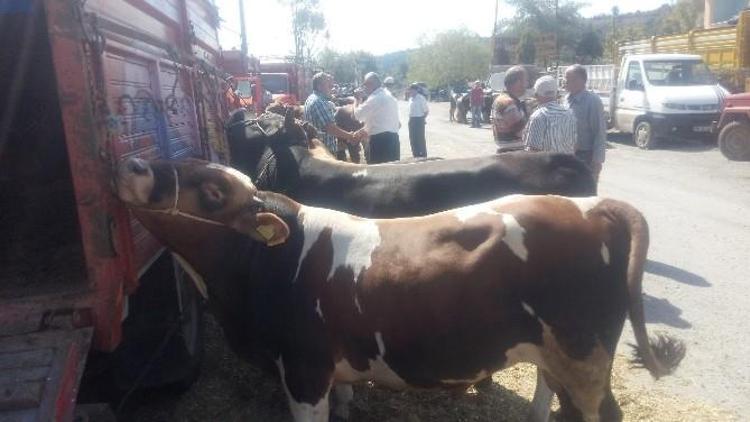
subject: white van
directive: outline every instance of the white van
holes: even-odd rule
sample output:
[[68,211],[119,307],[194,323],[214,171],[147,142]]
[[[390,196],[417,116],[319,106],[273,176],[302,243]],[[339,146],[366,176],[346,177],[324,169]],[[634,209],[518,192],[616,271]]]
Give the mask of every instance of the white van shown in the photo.
[[699,137],[708,140],[716,139],[711,129],[713,122],[718,120],[723,101],[728,91],[721,87],[700,56],[683,54],[640,54],[624,56],[618,70],[613,65],[585,66],[589,74],[588,87],[598,93],[602,98],[609,125],[625,133],[632,133],[634,142],[639,148],[648,149],[654,147],[659,139],[674,137],[682,139]]

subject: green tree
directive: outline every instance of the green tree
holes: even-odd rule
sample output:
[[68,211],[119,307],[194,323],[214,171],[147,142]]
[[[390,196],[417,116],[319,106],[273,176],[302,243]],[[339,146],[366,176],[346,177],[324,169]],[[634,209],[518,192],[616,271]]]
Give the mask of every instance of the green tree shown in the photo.
[[[549,0],[505,0],[505,3],[514,8],[516,12],[512,18],[499,23],[502,34],[507,35],[523,36],[524,32],[531,31],[537,34],[554,34],[557,38],[557,43],[560,47],[561,60],[565,61],[574,59],[574,57],[564,57],[563,52],[570,56],[570,50],[561,47],[577,45],[581,32],[582,20],[579,11],[583,4],[574,1],[566,0],[553,1]],[[548,58],[535,57],[538,60]]]
[[370,53],[361,51],[342,53],[326,48],[317,56],[317,61],[318,67],[327,72],[332,74],[337,82],[342,83],[357,83],[362,81],[362,77],[368,72],[373,71],[378,71],[378,68],[375,56]]
[[590,26],[587,31],[583,33],[582,37],[577,46],[576,50],[576,54],[584,64],[591,64],[594,60],[602,57],[604,52],[604,48],[600,37],[597,31],[593,30]]
[[536,57],[536,47],[535,43],[536,39],[536,35],[530,30],[525,30],[520,36],[516,51],[517,63],[528,64],[534,64]]
[[423,81],[431,87],[449,87],[470,80],[486,78],[490,61],[490,49],[489,40],[480,37],[474,33],[463,28],[440,33],[431,38],[426,38],[421,41],[421,46],[410,54],[409,63],[408,80],[414,80]]
[[286,4],[290,7],[292,19],[292,30],[294,41],[294,58],[297,63],[311,63],[316,49],[316,43],[318,36],[326,27],[326,23],[324,15],[319,9],[319,0],[279,0],[281,3]]
[[685,33],[701,26],[704,9],[704,0],[680,0],[673,6],[671,11],[663,21],[658,29],[658,34],[668,35]]

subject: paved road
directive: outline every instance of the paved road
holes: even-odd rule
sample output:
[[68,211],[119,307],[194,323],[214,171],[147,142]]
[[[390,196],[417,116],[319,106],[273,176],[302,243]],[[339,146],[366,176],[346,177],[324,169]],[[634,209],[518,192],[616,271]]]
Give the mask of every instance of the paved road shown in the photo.
[[[709,403],[741,413],[750,396],[750,330],[748,323],[750,300],[750,163],[729,162],[714,148],[698,143],[669,144],[657,150],[643,151],[634,147],[627,136],[610,134],[610,146],[600,182],[600,194],[630,202],[645,214],[651,228],[651,245],[644,284],[646,314],[650,332],[667,331],[684,340],[688,348],[687,355],[676,375],[653,383],[644,371],[631,371],[632,381]],[[432,109],[426,131],[428,154],[448,158],[465,157],[493,153],[495,149],[489,124],[480,129],[448,122],[447,103],[429,103]],[[411,156],[407,131],[401,128],[402,158]],[[617,351],[626,352],[628,343],[635,342],[628,326]],[[406,103],[402,103],[402,116],[406,117]]]

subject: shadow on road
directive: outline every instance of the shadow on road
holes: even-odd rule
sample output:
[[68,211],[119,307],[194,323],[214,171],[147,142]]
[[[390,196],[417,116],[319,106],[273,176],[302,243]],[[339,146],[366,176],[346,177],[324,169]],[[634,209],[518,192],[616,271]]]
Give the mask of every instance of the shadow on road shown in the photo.
[[647,260],[645,267],[645,271],[652,274],[672,279],[673,280],[685,284],[698,287],[711,287],[712,285],[703,277],[694,273],[657,261]]
[[657,298],[644,293],[643,300],[644,308],[647,322],[654,323],[661,323],[675,328],[684,329],[692,328],[692,324],[681,317],[682,310],[672,304],[666,299]]

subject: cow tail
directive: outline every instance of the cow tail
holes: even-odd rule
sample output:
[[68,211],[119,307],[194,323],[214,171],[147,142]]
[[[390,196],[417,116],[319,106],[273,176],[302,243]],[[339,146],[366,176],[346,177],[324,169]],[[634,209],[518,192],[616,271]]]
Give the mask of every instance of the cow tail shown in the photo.
[[650,338],[646,329],[642,295],[642,282],[649,243],[649,231],[647,222],[641,213],[627,204],[617,202],[616,213],[625,224],[630,234],[630,251],[627,270],[627,280],[629,315],[636,342],[629,345],[634,349],[631,362],[638,366],[645,367],[651,374],[656,379],[669,374],[675,370],[685,355],[685,346],[681,341],[662,333]]

